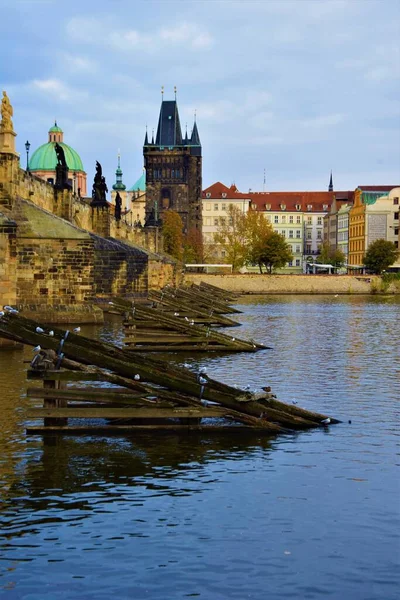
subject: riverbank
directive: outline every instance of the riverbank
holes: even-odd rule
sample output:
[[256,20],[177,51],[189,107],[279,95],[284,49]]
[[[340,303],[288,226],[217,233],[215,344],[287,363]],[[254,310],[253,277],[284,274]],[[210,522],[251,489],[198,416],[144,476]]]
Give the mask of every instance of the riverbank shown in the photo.
[[203,281],[221,288],[225,290],[243,294],[368,294],[400,294],[399,286],[392,282],[388,286],[383,284],[381,277],[375,276],[323,275],[278,275],[256,274],[203,274],[185,273],[185,283],[194,283],[198,284]]

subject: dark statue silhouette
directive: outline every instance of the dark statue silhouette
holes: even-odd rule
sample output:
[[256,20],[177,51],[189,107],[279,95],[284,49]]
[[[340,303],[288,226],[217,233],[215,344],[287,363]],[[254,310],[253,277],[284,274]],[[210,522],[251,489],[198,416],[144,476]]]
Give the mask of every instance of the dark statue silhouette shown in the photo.
[[96,171],[93,184],[92,191],[92,199],[91,206],[98,207],[107,207],[108,203],[106,197],[106,193],[108,192],[108,188],[106,183],[105,178],[102,173],[102,168],[100,163],[96,160]]
[[121,219],[121,214],[122,200],[120,195],[118,191],[115,198],[115,217],[116,221],[120,221]]
[[56,142],[54,146],[57,158],[56,173],[56,178],[55,187],[59,189],[71,189],[72,187],[68,180],[68,167],[65,156],[64,150],[61,145]]

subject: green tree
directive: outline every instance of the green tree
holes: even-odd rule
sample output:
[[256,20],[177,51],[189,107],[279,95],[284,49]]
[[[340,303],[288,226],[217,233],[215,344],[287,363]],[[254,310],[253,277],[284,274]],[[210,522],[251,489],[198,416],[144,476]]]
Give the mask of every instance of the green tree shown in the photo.
[[179,260],[182,260],[183,256],[183,223],[179,214],[172,210],[168,210],[163,213],[163,222],[162,229],[164,249],[166,253]]
[[325,242],[321,245],[320,253],[318,256],[316,261],[320,264],[331,264],[336,267],[340,267],[344,265],[346,261],[346,257],[344,253],[339,248],[333,249],[330,247],[329,243]]
[[290,246],[282,235],[274,231],[273,230],[266,239],[261,253],[259,257],[259,264],[265,265],[270,274],[276,269],[283,267],[294,258]]
[[395,262],[400,255],[400,253],[393,243],[383,239],[379,239],[370,244],[366,252],[363,262],[366,268],[374,273],[380,274]]

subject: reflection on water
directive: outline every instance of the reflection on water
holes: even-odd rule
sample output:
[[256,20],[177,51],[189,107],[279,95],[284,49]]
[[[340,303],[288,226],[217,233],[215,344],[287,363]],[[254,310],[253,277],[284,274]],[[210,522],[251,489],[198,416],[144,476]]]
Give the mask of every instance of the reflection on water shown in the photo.
[[[195,597],[207,599],[322,598],[389,599],[397,597],[400,550],[398,390],[400,359],[399,298],[276,297],[242,298],[241,336],[269,344],[275,350],[243,355],[175,355],[170,358],[177,363],[189,362],[194,370],[206,364],[210,375],[228,383],[256,387],[271,385],[278,398],[339,417],[344,423],[323,431],[313,431],[267,439],[257,434],[145,434],[115,437],[26,438],[24,432],[25,409],[35,402],[25,397],[25,369],[32,350],[0,352],[0,501],[0,597],[38,599],[69,598],[134,598],[169,599]],[[81,332],[108,340],[122,339],[119,319],[111,318],[104,327],[83,326]]]

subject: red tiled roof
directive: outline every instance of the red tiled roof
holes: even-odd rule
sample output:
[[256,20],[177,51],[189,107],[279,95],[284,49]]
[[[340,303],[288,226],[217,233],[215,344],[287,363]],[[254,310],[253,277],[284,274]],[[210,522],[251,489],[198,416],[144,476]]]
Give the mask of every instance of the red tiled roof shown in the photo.
[[390,185],[392,186],[384,185],[378,185],[368,186],[362,185],[357,188],[363,191],[372,191],[370,192],[377,191],[390,191],[394,188],[396,187],[400,187],[399,185]]

